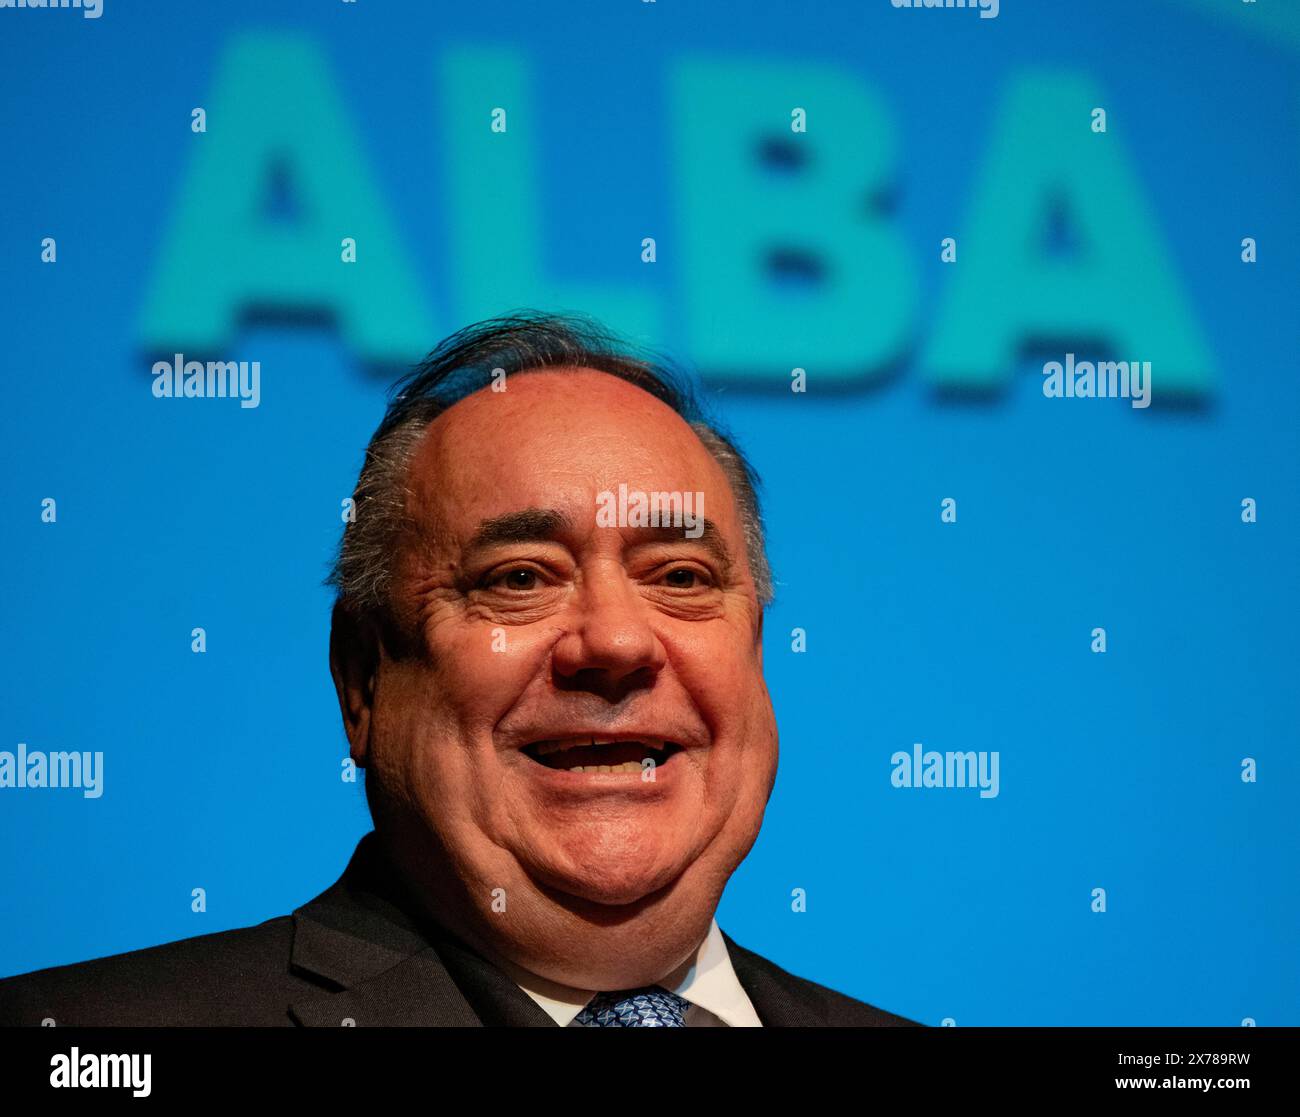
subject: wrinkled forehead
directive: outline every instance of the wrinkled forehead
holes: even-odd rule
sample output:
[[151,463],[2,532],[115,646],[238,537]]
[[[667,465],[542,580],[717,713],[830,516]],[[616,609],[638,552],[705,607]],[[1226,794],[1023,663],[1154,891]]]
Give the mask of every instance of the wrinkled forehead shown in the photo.
[[718,463],[682,417],[652,395],[614,376],[594,370],[546,371],[517,374],[507,380],[505,392],[484,388],[451,407],[430,425],[413,459],[409,481],[412,517],[425,532],[465,543],[483,522],[530,508],[559,510],[578,528],[594,526],[603,494],[690,495],[724,535],[740,540],[741,528],[729,482]]

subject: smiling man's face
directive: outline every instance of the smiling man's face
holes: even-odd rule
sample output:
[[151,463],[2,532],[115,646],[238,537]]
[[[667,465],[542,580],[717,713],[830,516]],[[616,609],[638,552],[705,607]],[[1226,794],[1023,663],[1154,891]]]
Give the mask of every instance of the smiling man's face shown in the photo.
[[[365,683],[339,683],[355,759],[366,766],[377,829],[436,917],[480,950],[565,984],[609,990],[653,982],[688,956],[703,937],[727,878],[753,845],[775,777],[778,735],[761,668],[761,615],[736,503],[724,471],[681,417],[646,392],[603,372],[582,370],[518,373],[504,392],[480,391],[457,403],[430,425],[411,466],[409,510],[419,533],[400,553],[391,595],[394,616],[411,644],[401,656],[381,649]],[[620,492],[702,494],[703,532],[605,525],[599,494]]]

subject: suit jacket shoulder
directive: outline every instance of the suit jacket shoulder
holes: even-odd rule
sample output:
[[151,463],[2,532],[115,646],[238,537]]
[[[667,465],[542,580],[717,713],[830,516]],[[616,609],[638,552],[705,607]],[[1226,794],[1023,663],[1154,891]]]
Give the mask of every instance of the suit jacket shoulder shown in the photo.
[[200,936],[94,960],[35,971],[0,981],[0,1026],[39,1025],[47,1018],[62,1026],[291,1025],[285,1009],[295,983],[286,967],[292,933],[292,917],[283,916],[246,928]]

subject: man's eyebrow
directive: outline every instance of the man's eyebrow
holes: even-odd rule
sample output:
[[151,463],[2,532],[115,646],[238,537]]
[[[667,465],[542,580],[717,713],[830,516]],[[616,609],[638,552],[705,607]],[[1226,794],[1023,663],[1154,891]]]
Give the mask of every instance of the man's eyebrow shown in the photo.
[[547,541],[553,540],[572,525],[568,516],[555,509],[530,508],[483,520],[469,544],[469,549],[504,543]]
[[[509,543],[552,541],[572,527],[572,520],[563,512],[553,509],[530,508],[483,520],[466,549]],[[734,567],[734,560],[722,532],[713,521],[703,517],[696,525],[702,529],[698,537],[687,536],[685,526],[665,525],[622,529],[632,536],[633,545],[661,542],[680,542],[695,543],[705,548],[728,575]]]
[[666,542],[685,542],[699,544],[709,551],[726,573],[730,573],[735,564],[723,534],[713,521],[703,517],[696,525],[703,530],[697,538],[687,536],[685,527],[668,525],[626,529],[633,537],[635,543]]

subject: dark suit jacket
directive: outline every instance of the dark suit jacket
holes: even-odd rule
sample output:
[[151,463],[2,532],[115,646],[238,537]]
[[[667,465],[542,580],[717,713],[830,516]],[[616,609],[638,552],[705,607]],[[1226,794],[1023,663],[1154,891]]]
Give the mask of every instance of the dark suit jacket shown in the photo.
[[[358,1026],[556,1026],[553,1020],[505,974],[441,929],[417,920],[372,832],[361,840],[340,880],[295,912],[252,927],[208,935],[87,962],[42,970],[0,981],[0,1025],[36,1025],[51,1017],[58,1026],[342,1026],[348,1019]],[[916,1024],[790,974],[723,935],[734,969],[764,1026],[879,1026]]]

